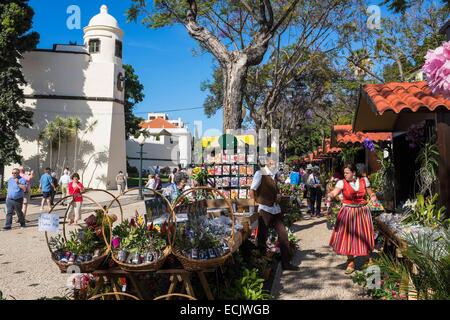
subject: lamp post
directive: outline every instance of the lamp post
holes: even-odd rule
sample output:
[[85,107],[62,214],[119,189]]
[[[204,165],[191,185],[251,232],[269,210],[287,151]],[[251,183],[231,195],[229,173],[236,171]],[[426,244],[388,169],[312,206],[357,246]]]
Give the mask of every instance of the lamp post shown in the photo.
[[140,147],[139,156],[140,154],[140,160],[139,179],[139,195],[141,199],[143,199],[142,184],[142,175],[143,157],[143,146],[145,142],[145,136],[141,133],[137,140],[138,143]]

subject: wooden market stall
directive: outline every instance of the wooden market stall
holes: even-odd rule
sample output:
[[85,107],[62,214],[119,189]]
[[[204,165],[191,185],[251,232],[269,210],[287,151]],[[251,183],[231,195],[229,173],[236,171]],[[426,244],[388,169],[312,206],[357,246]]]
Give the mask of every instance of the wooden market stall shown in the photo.
[[439,193],[442,204],[449,208],[450,202],[450,100],[441,95],[433,94],[430,88],[425,81],[407,83],[396,82],[381,84],[366,84],[360,90],[359,101],[353,124],[353,130],[367,132],[384,132],[389,131],[394,133],[393,147],[394,151],[394,162],[396,170],[396,178],[402,185],[396,189],[399,200],[405,200],[409,197],[414,196],[414,177],[417,169],[414,165],[416,155],[407,148],[406,133],[413,125],[417,125],[424,122],[425,130],[437,132],[437,143],[440,155],[439,166]]

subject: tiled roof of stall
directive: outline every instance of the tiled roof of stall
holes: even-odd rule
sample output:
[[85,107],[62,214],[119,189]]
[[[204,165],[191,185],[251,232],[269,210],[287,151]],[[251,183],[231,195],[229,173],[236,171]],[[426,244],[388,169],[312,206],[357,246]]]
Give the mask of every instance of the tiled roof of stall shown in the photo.
[[421,82],[402,83],[398,82],[394,82],[382,84],[367,84],[363,86],[363,90],[367,95],[376,109],[376,113],[381,115],[388,110],[398,113],[404,110],[415,112],[422,108],[432,111],[439,107],[442,107],[450,110],[450,99],[438,94],[433,94],[426,81],[419,81]]
[[331,145],[348,144],[363,143],[365,138],[367,138],[375,142],[384,141],[392,141],[392,133],[388,132],[384,132],[376,133],[371,132],[367,133],[359,132],[353,133],[351,125],[336,125],[333,127],[332,140]]

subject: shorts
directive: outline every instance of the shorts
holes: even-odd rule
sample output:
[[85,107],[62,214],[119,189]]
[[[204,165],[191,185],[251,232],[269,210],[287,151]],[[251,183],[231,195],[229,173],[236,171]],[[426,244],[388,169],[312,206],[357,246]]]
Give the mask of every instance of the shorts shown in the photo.
[[30,203],[31,197],[31,192],[26,192],[28,193],[24,193],[23,202],[23,204],[27,204]]
[[44,199],[51,198],[51,192],[43,192],[42,195],[43,193],[43,197]]

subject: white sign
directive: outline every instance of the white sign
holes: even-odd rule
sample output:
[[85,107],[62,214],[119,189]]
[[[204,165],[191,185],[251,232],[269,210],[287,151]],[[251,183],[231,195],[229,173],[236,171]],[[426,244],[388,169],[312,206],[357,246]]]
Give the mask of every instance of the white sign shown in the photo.
[[59,224],[59,215],[57,214],[52,214],[44,213],[40,215],[39,220],[39,225],[38,230],[41,232],[58,232]]

